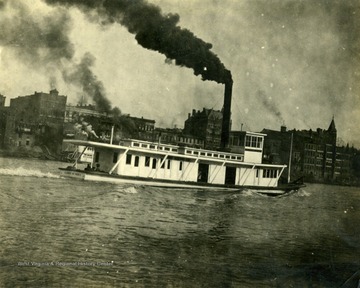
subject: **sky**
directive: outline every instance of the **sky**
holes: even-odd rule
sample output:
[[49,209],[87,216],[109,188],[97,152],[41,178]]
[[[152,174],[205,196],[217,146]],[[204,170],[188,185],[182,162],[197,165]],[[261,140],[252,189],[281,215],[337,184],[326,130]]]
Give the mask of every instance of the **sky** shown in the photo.
[[232,100],[232,130],[260,131],[265,128],[279,130],[282,124],[289,129],[305,130],[327,129],[334,116],[340,145],[350,144],[360,148],[360,49],[360,2],[356,0],[146,0],[43,0],[25,1],[0,0],[0,93],[9,99],[55,88],[63,95],[67,95],[67,103],[78,104],[81,98],[88,103],[95,103],[106,111],[118,107],[122,113],[156,120],[156,127],[182,127],[192,109],[201,110],[205,107],[220,110],[223,104],[224,84],[230,77],[233,81]]

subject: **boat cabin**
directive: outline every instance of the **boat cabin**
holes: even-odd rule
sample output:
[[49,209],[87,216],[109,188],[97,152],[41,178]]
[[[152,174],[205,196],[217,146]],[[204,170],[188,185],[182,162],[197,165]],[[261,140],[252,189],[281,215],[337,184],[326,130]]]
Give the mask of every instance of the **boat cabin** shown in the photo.
[[164,144],[130,139],[121,141],[116,145],[104,143],[90,142],[87,145],[94,148],[93,167],[99,167],[99,170],[115,176],[117,175],[175,182],[190,182],[201,183],[205,185],[212,184],[217,185],[240,186],[251,186],[276,187],[280,176],[285,166],[283,165],[262,164],[263,145],[265,134],[241,131],[238,133],[234,133],[229,147],[236,152],[228,152],[200,149],[189,147]]

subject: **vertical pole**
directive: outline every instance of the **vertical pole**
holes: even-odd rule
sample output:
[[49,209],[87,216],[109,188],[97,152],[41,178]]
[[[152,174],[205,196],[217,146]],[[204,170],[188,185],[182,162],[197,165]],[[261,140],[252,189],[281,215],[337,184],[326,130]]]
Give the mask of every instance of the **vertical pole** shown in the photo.
[[291,134],[290,150],[289,158],[288,169],[288,177],[287,182],[290,183],[291,175],[291,166],[292,158],[293,142],[293,131]]
[[112,125],[111,132],[110,144],[112,145],[113,143],[114,127],[114,125]]

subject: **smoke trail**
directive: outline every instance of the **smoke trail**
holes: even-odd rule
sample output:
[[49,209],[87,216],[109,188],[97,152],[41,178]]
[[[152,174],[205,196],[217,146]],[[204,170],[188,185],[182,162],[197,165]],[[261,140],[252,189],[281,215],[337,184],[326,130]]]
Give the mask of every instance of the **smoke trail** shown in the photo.
[[46,16],[42,16],[32,13],[25,1],[0,1],[0,25],[2,28],[0,31],[0,45],[9,53],[24,64],[33,69],[39,71],[43,71],[49,78],[49,85],[51,89],[56,88],[57,82],[58,70],[62,74],[63,80],[67,83],[81,88],[83,92],[92,99],[100,111],[110,113],[121,114],[119,108],[111,110],[111,106],[110,102],[107,98],[102,82],[97,79],[91,70],[96,58],[88,53],[84,55],[80,63],[76,63],[73,58],[74,54],[74,46],[69,37],[71,31],[72,23],[70,16],[66,9],[51,9]]
[[265,107],[275,116],[281,125],[285,125],[285,121],[281,113],[277,108],[274,102],[271,101],[271,98],[268,98],[266,94],[263,90],[260,90],[257,92],[259,100],[261,100],[264,106]]
[[83,92],[85,93],[93,99],[97,107],[100,112],[107,112],[107,113],[111,111],[111,104],[109,100],[105,96],[105,90],[101,81],[99,81],[90,68],[93,66],[95,59],[90,53],[86,53],[83,57],[79,65],[74,65],[71,70],[64,71],[63,76],[65,81],[70,82],[83,88]]
[[44,0],[49,4],[54,4],[72,6],[78,7],[88,15],[94,17],[94,11],[100,17],[98,21],[102,23],[119,23],[127,28],[130,33],[134,34],[138,43],[145,48],[156,51],[165,55],[167,59],[174,59],[176,65],[183,66],[193,69],[195,75],[201,75],[203,80],[215,81],[219,83],[225,83],[231,81],[231,74],[220,61],[217,55],[210,51],[212,44],[205,42],[197,37],[190,31],[177,26],[179,19],[179,15],[175,14],[169,14],[163,15],[160,8],[143,0],[98,0],[94,1],[84,0]]
[[71,23],[71,19],[65,9],[59,9],[44,17],[39,17],[39,15],[33,15],[28,7],[21,1],[2,1],[0,7],[0,26],[2,27],[0,31],[0,45],[12,52],[15,57],[24,63],[35,68],[41,68],[45,67],[50,74],[53,66],[61,66],[61,59],[71,60],[74,54],[74,50],[73,45],[69,39],[68,35],[70,31]]

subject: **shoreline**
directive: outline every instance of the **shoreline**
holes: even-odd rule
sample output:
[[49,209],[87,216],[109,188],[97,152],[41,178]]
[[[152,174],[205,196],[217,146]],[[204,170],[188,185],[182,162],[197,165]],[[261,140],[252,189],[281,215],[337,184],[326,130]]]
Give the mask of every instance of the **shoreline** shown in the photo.
[[28,149],[0,149],[0,157],[9,158],[18,158],[35,159],[44,160],[57,161],[61,162],[61,157],[58,155],[55,156],[46,154],[47,153],[32,150]]

